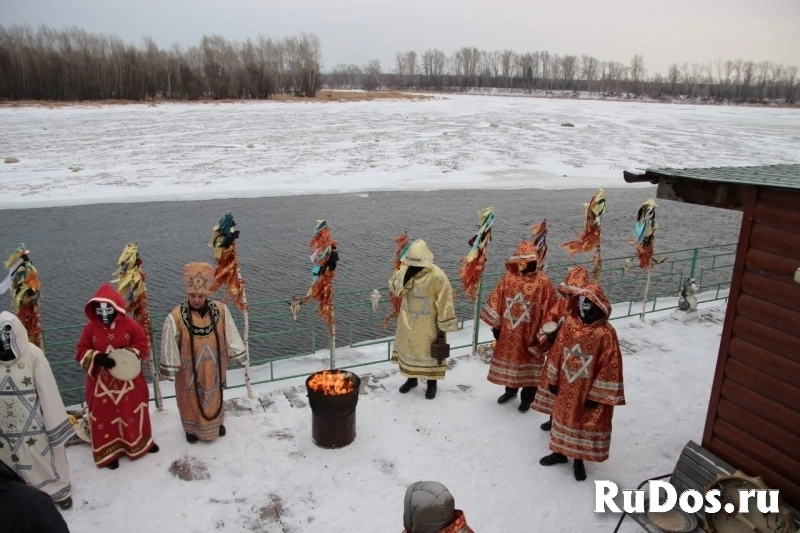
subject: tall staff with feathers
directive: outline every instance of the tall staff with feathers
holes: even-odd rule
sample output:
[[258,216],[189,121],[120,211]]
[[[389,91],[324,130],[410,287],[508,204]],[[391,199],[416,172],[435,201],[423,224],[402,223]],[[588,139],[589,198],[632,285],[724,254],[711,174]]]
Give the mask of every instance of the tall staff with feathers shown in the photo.
[[463,291],[469,295],[474,305],[474,323],[472,345],[472,354],[476,353],[478,340],[479,316],[480,302],[477,295],[480,291],[487,258],[487,246],[491,239],[492,229],[494,218],[494,208],[492,206],[478,211],[479,218],[478,231],[469,242],[471,248],[467,255],[461,259],[460,277]]
[[[392,272],[396,272],[402,265],[401,260],[410,246],[408,232],[405,231],[395,239],[396,246],[395,251],[395,255]],[[402,298],[396,296],[390,292],[391,310],[385,319],[382,326],[384,330],[388,328],[389,322],[399,316],[402,302]]]
[[30,251],[26,249],[24,243],[20,243],[19,247],[11,253],[5,264],[8,274],[0,283],[0,295],[11,289],[12,306],[15,313],[28,332],[28,340],[36,345],[44,351],[44,340],[38,303],[41,296],[41,286],[37,271],[29,257]]
[[158,411],[163,411],[163,396],[161,391],[159,377],[154,364],[151,322],[147,305],[146,280],[141,267],[142,261],[138,253],[138,243],[128,243],[117,261],[118,270],[113,274],[117,277],[111,281],[117,284],[117,289],[126,304],[126,311],[143,329],[148,339],[148,362],[153,381],[154,392]]
[[593,276],[595,281],[599,282],[602,264],[601,249],[601,222],[605,209],[606,203],[604,191],[601,187],[597,193],[593,196],[588,204],[584,204],[585,208],[584,229],[582,234],[576,234],[579,239],[562,244],[562,246],[571,256],[580,253],[586,253],[594,251],[595,255],[591,258],[594,263]]
[[658,226],[655,221],[655,209],[657,206],[653,199],[649,199],[642,204],[637,213],[637,221],[634,229],[636,238],[630,242],[635,245],[639,262],[639,268],[647,273],[647,278],[640,317],[641,322],[645,320],[645,309],[652,271],[657,262],[654,258],[654,233]]
[[335,351],[335,344],[336,340],[333,283],[336,267],[339,257],[337,250],[338,242],[332,239],[328,223],[324,220],[318,220],[315,228],[314,235],[309,244],[311,252],[310,260],[315,264],[312,268],[312,284],[305,298],[300,301],[304,303],[312,298],[319,301],[318,316],[325,321],[328,326],[330,342],[331,360],[330,365],[332,370],[336,368]]
[[214,276],[215,280],[210,289],[212,293],[224,285],[227,291],[224,301],[230,300],[243,312],[244,320],[244,339],[246,353],[245,362],[245,381],[248,397],[252,399],[254,395],[252,389],[249,369],[250,365],[249,338],[249,307],[247,302],[245,282],[242,276],[238,256],[236,241],[241,233],[236,227],[232,214],[229,210],[213,228],[212,237],[209,246],[213,248],[217,264]]

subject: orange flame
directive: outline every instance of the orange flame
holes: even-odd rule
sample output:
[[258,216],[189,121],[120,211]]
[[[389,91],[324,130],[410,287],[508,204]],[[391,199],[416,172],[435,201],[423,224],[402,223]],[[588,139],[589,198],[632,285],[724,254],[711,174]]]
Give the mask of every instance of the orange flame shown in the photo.
[[325,371],[315,374],[308,383],[308,387],[317,393],[328,395],[340,395],[353,392],[354,388],[354,381],[349,373],[342,372],[341,370],[331,371]]

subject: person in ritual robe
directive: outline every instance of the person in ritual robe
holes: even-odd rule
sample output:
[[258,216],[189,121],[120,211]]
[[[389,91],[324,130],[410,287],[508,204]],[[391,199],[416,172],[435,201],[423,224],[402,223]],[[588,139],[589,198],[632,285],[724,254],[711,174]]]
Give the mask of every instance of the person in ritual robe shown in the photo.
[[183,275],[188,299],[175,307],[164,322],[161,341],[160,373],[167,378],[175,381],[176,399],[187,443],[194,444],[199,440],[212,441],[225,435],[223,390],[226,385],[226,376],[229,360],[244,363],[246,356],[245,346],[227,306],[220,302],[208,299],[214,279],[215,267],[206,263],[192,263],[185,265]]
[[404,526],[403,533],[475,533],[467,524],[465,514],[460,510],[455,508],[454,498],[445,486],[435,481],[419,481],[408,486],[405,494],[403,522]]
[[117,349],[125,349],[135,354],[144,369],[149,353],[149,345],[147,336],[139,324],[127,315],[122,297],[109,283],[104,283],[84,307],[88,321],[83,330],[77,346],[76,360],[86,374],[85,395],[90,423],[90,433],[94,462],[98,468],[106,467],[113,470],[119,468],[119,457],[126,456],[133,461],[149,453],[157,453],[159,449],[152,437],[149,407],[149,389],[144,374],[140,372],[133,380],[121,380],[114,377],[110,371],[117,363],[108,354]]
[[490,326],[497,341],[494,350],[487,380],[493,383],[505,386],[505,392],[496,400],[500,404],[504,404],[515,398],[521,387],[519,413],[525,413],[530,409],[540,383],[545,353],[539,343],[538,333],[546,314],[557,299],[549,277],[537,267],[539,262],[535,246],[532,242],[522,240],[515,252],[506,262],[507,273],[502,277],[492,292],[482,310],[480,318]]
[[[555,323],[560,327],[568,315],[570,307],[575,305],[572,299],[577,289],[589,284],[589,276],[587,270],[581,266],[570,268],[564,281],[560,283],[557,289],[561,296],[550,308],[542,324],[550,322]],[[536,411],[549,415],[550,419],[539,427],[544,431],[550,431],[552,424],[552,412],[554,400],[554,396],[549,392],[546,372],[542,372],[542,382],[537,391],[532,408]],[[540,345],[545,353],[543,368],[546,368],[547,355],[557,335],[557,330],[549,335],[540,330],[539,335]]]
[[455,311],[453,290],[445,273],[433,263],[434,257],[424,240],[415,240],[401,259],[401,267],[396,270],[389,281],[389,291],[402,300],[393,347],[392,362],[399,365],[400,373],[408,379],[399,389],[401,393],[406,393],[418,385],[418,378],[427,379],[426,399],[434,399],[437,391],[437,381],[445,378],[447,368],[446,359],[438,360],[432,356],[431,345],[437,339],[443,339],[445,332],[455,331],[458,327]]
[[30,485],[43,491],[64,509],[72,507],[70,475],[65,449],[65,443],[73,432],[51,368],[41,349],[29,341],[28,333],[17,316],[3,310],[0,314],[0,396],[3,402],[0,418],[0,459]]
[[550,443],[551,454],[542,458],[539,464],[547,466],[568,462],[568,456],[574,459],[573,469],[575,480],[582,481],[586,479],[584,461],[602,462],[608,459],[610,447],[614,406],[625,405],[622,359],[616,331],[609,323],[611,307],[600,285],[591,283],[585,287],[576,290],[574,302],[549,354],[547,365],[547,378],[550,392],[555,395]]

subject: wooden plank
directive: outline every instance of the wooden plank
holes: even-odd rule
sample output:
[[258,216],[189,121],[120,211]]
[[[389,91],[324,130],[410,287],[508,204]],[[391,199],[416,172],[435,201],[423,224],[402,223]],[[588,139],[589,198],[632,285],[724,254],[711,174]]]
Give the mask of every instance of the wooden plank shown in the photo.
[[714,429],[714,434],[716,438],[720,439],[744,453],[763,466],[765,470],[753,475],[763,475],[770,473],[787,479],[796,479],[797,472],[800,472],[800,461],[781,453],[757,438],[744,432],[721,419],[717,419]]
[[725,371],[725,376],[739,384],[795,412],[800,412],[800,389],[788,383],[779,381],[755,368],[736,360],[729,359]]
[[773,327],[787,332],[800,338],[800,313],[794,313],[782,307],[746,294],[742,294],[738,299],[736,312],[759,323]]
[[674,480],[673,484],[676,488],[679,494],[689,489],[701,490],[704,486],[701,481],[692,478],[683,471],[677,470],[679,471],[674,472],[672,479]]
[[796,270],[800,265],[800,260],[783,257],[778,255],[750,248],[747,253],[746,262],[746,269],[755,271],[773,278],[782,279],[787,283],[793,283],[793,277]]
[[742,316],[737,316],[734,321],[735,336],[743,339],[750,343],[758,346],[796,362],[800,362],[800,350],[797,349],[798,342],[796,337],[767,325],[761,324]]
[[[800,284],[784,282],[786,278],[775,278],[768,276],[761,275],[752,271],[745,271],[742,278],[742,292],[757,298],[780,306],[794,312],[800,313]],[[800,242],[800,235],[798,235],[798,242]]]
[[723,399],[750,411],[756,415],[761,417],[766,421],[800,438],[800,412],[794,411],[783,405],[761,395],[756,392],[729,379],[725,379],[722,386],[720,403]]
[[792,207],[772,204],[759,202],[755,207],[753,215],[756,224],[766,226],[777,229],[785,230],[788,228],[793,228],[800,227],[800,211]]
[[800,363],[796,362],[752,344],[740,338],[735,336],[731,342],[729,350],[729,357],[736,360],[754,367],[760,370],[778,380],[791,384],[797,384],[800,377]]
[[686,455],[682,455],[675,469],[685,473],[699,484],[703,486],[715,477],[716,473],[708,469],[704,466],[694,461]]
[[736,470],[733,467],[705,448],[693,441],[689,441],[686,446],[685,449],[686,454],[696,462],[700,463],[707,464],[710,472],[717,473],[719,472],[727,474]]
[[731,463],[736,464],[739,469],[749,476],[761,476],[766,484],[772,489],[779,489],[781,498],[791,505],[797,507],[800,503],[800,486],[766,467],[751,456],[749,452],[731,445],[721,439],[715,437],[711,443],[712,451],[721,458]]
[[800,209],[800,192],[784,189],[780,189],[761,187],[758,194],[759,203],[771,204],[789,207],[796,209]]
[[719,400],[721,386],[725,373],[729,345],[733,332],[733,325],[740,296],[742,275],[744,271],[744,264],[753,222],[754,212],[758,192],[756,187],[748,187],[747,191],[733,271],[728,303],[722,331],[720,344],[705,425],[702,441],[703,447],[707,448],[712,436],[717,404]]
[[782,230],[756,224],[754,224],[751,234],[751,248],[760,250],[796,260],[800,260],[800,228],[786,228]]
[[754,413],[732,403],[722,398],[718,405],[717,417],[743,432],[751,435],[772,448],[795,460],[800,462],[800,438],[771,423],[760,418]]

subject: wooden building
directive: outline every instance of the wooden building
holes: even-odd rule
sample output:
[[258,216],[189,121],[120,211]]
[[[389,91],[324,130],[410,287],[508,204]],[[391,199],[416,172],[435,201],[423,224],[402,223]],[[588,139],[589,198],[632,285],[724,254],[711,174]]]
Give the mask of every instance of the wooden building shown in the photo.
[[800,164],[749,167],[670,169],[648,169],[642,174],[624,173],[626,182],[649,182],[658,185],[657,198],[742,211],[743,215],[727,309],[702,443],[702,447],[750,476],[760,476],[772,488],[779,489],[782,497],[789,505],[800,509]]

